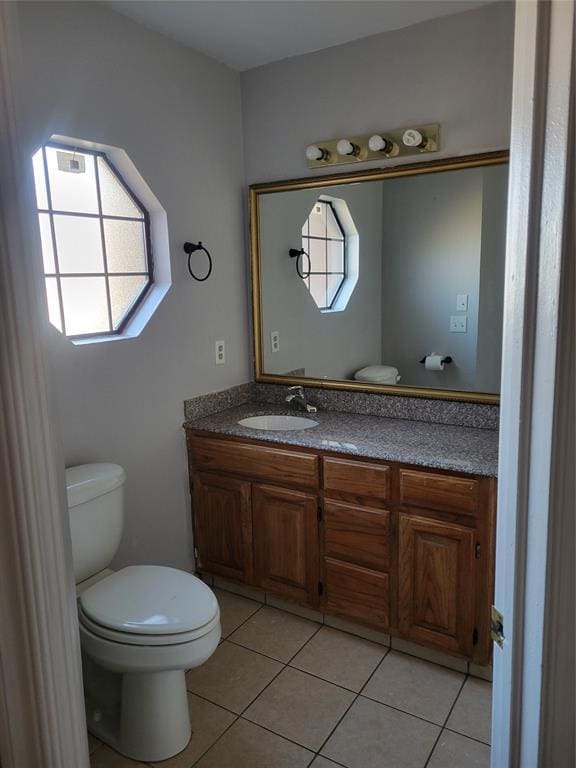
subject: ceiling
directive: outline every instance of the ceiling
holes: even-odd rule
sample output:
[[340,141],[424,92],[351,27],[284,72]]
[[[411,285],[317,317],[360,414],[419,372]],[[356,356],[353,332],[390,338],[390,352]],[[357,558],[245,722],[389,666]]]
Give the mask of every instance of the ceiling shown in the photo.
[[398,29],[431,19],[464,11],[486,4],[489,0],[192,0],[120,0],[106,3],[113,9],[155,30],[163,33],[237,70],[242,71],[286,58],[319,50],[383,32]]

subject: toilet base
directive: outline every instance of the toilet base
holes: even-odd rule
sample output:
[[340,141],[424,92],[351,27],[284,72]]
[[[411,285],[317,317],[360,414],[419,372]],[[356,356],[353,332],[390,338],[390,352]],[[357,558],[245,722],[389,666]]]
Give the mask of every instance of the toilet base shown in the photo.
[[87,721],[89,732],[122,754],[134,760],[153,762],[165,760],[184,750],[192,736],[184,670],[149,673],[118,673],[103,669],[90,659],[84,657],[85,691]]

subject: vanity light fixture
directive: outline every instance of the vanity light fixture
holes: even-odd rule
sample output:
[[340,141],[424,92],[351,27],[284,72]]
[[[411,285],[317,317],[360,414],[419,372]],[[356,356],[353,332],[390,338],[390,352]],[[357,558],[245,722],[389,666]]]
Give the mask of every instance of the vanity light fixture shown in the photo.
[[324,148],[320,147],[316,145],[309,145],[306,149],[305,153],[306,157],[309,162],[329,162],[331,155],[330,151]]
[[308,146],[305,152],[308,167],[312,169],[329,166],[370,161],[380,161],[436,152],[440,147],[439,139],[440,127],[438,123],[431,123],[366,134],[331,140],[322,140]]
[[337,142],[336,148],[338,155],[343,156],[349,156],[358,157],[361,150],[360,146],[352,142],[347,139],[342,139]]

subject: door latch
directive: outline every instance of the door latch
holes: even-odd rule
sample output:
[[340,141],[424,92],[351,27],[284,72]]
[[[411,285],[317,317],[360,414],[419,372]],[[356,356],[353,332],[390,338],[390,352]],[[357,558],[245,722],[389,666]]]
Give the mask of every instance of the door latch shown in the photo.
[[504,616],[499,612],[495,606],[491,606],[491,632],[490,632],[492,640],[501,648],[503,648],[505,638],[504,631]]

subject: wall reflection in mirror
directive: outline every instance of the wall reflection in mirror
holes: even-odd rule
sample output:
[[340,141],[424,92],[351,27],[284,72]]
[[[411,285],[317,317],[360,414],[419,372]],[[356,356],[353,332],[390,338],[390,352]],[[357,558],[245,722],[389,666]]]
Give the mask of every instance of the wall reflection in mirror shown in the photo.
[[[438,166],[433,171],[373,179],[374,174],[353,182],[318,185],[317,179],[299,189],[278,185],[270,192],[262,186],[252,203],[258,206],[259,252],[260,323],[260,374],[328,380],[346,380],[375,384],[465,392],[498,394],[500,377],[507,179],[506,157],[501,155],[474,167],[464,165],[464,159]],[[421,362],[434,353],[440,357],[435,361]],[[439,361],[448,357],[453,361],[442,366]]]

